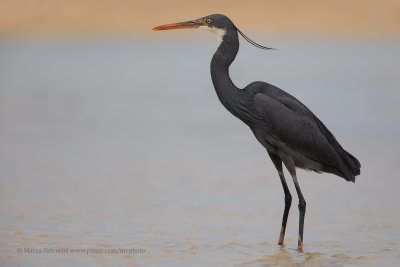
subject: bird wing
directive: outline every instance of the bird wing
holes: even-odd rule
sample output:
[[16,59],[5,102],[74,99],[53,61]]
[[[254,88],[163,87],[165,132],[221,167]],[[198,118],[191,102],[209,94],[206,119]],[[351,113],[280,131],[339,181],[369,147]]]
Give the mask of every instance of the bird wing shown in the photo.
[[296,112],[304,115],[308,117],[312,117],[315,116],[306,106],[297,99],[291,95],[277,87],[268,83],[262,82],[253,82],[244,89],[253,93],[253,94],[260,93],[264,94],[273,98],[277,100],[290,109]]
[[266,127],[265,137],[267,141],[281,149],[285,149],[288,151],[299,153],[308,158],[328,165],[340,169],[341,162],[334,148],[320,128],[315,116],[308,108],[297,99],[280,89],[269,84],[257,82],[250,85],[245,89],[254,93],[253,99],[256,111],[262,117]]

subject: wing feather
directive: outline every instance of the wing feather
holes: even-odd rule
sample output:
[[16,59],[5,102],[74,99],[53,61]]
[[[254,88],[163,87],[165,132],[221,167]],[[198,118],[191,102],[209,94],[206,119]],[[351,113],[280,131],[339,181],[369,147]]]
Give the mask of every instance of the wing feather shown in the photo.
[[269,142],[277,144],[284,144],[285,147],[280,149],[285,149],[296,152],[312,160],[340,170],[342,163],[335,149],[321,130],[311,111],[307,108],[299,101],[290,95],[275,87],[270,91],[266,91],[255,93],[253,98],[255,107],[257,111],[264,119],[265,123],[269,126],[267,136],[274,139]]

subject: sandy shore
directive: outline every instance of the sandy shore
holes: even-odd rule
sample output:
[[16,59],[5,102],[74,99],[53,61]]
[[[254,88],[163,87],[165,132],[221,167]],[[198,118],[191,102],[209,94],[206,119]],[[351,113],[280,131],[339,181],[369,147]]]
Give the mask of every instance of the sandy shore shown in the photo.
[[400,1],[392,0],[377,1],[373,0],[329,1],[312,0],[300,1],[277,0],[261,1],[246,1],[246,5],[241,1],[213,1],[209,0],[191,1],[173,0],[169,1],[153,0],[149,1],[105,0],[75,0],[67,1],[57,0],[53,1],[43,0],[30,1],[12,0],[0,0],[0,35],[20,34],[61,34],[72,33],[119,34],[145,32],[151,27],[159,24],[195,18],[215,13],[222,13],[227,15],[242,27],[256,31],[261,31],[267,34],[294,35],[361,36],[378,36],[395,37],[400,35]]

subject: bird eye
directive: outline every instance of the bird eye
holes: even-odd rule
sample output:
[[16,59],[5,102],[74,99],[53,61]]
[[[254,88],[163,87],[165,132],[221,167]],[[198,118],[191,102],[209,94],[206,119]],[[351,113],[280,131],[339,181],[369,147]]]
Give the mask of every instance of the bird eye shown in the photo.
[[205,19],[205,21],[207,24],[211,23],[211,20],[209,19]]

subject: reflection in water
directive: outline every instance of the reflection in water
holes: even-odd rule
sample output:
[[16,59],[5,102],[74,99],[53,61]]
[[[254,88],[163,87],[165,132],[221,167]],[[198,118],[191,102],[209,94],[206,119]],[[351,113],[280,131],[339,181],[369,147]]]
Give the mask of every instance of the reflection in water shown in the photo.
[[[60,41],[1,42],[0,47],[0,170],[0,207],[1,217],[0,262],[4,265],[99,265],[136,264],[189,265],[197,263],[256,266],[310,264],[331,266],[349,264],[391,265],[399,261],[400,224],[397,167],[399,163],[398,137],[400,133],[398,95],[400,53],[397,44],[375,43],[369,44],[315,41],[308,43],[276,40],[273,44],[280,49],[273,53],[265,53],[243,46],[231,70],[231,75],[239,87],[258,79],[269,81],[292,93],[312,109],[336,135],[341,143],[359,158],[363,166],[362,173],[354,185],[331,175],[320,175],[299,171],[299,179],[308,203],[304,253],[296,252],[298,211],[295,198],[289,217],[285,248],[277,246],[284,201],[279,179],[265,151],[258,145],[248,129],[224,110],[216,98],[208,72],[209,62],[214,46],[207,43],[164,42],[162,52],[157,45],[135,40],[105,41]],[[68,249],[68,253],[38,253],[43,248]],[[36,250],[29,253],[25,248]]]

